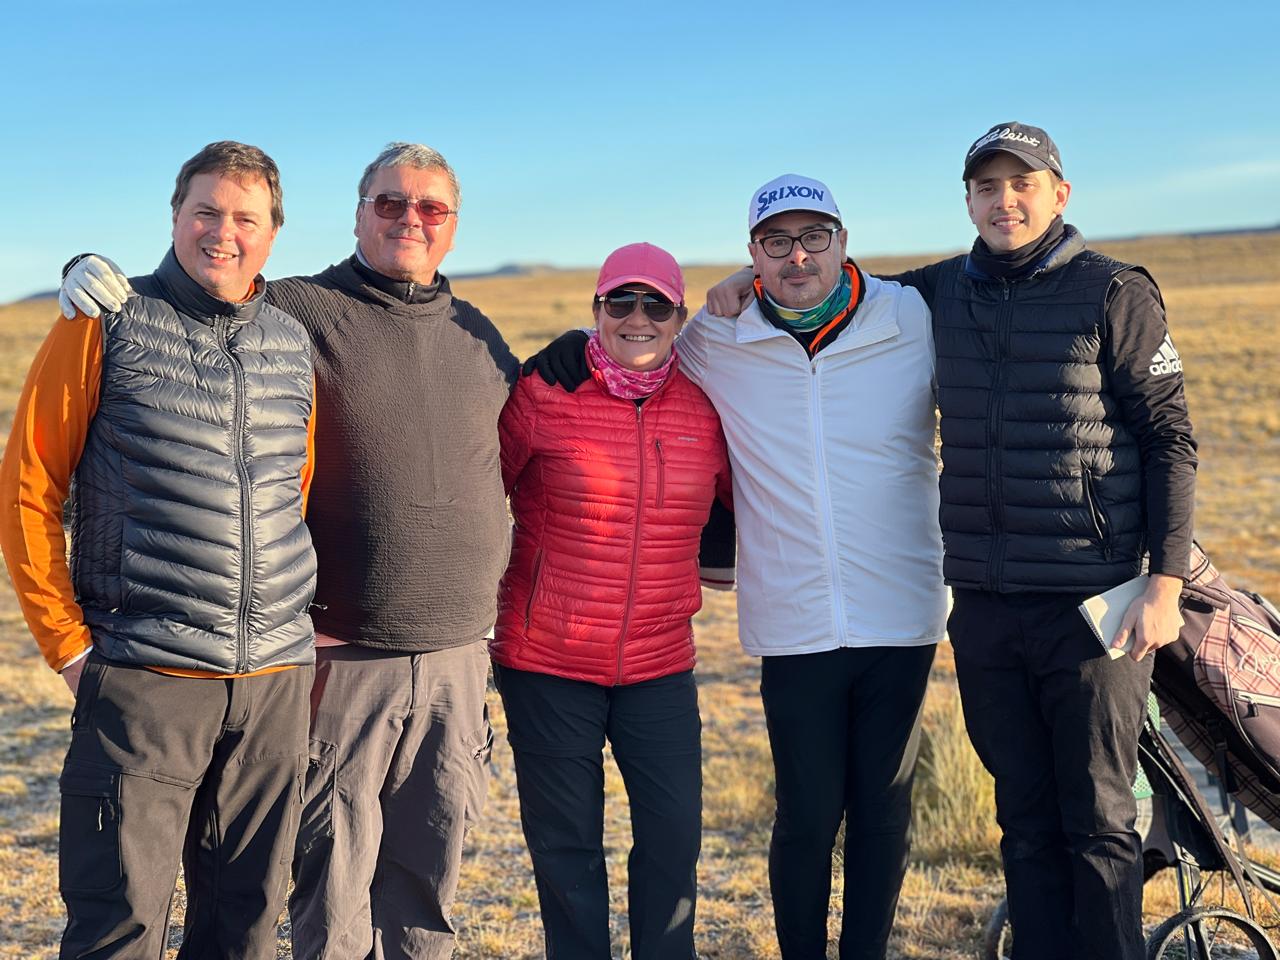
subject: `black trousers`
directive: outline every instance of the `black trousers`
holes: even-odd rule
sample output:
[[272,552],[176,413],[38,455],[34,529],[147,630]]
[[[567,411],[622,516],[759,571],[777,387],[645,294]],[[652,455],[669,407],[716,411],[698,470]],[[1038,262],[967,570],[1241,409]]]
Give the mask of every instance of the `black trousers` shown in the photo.
[[309,665],[258,677],[227,679],[187,679],[109,662],[92,653],[81,678],[73,719],[72,739],[60,778],[61,804],[59,887],[69,915],[59,954],[62,960],[153,960],[163,954],[180,856],[185,871],[187,900],[181,960],[263,960],[277,956],[277,929],[298,822],[307,738],[308,699],[314,671]]
[[1140,960],[1145,956],[1142,926],[1142,862],[1132,787],[1137,765],[1137,740],[1144,718],[1153,660],[1109,659],[1077,610],[1083,596],[1062,594],[998,594],[956,589],[949,628],[968,733],[982,761],[995,778],[997,817],[1003,833],[1001,847],[1014,940],[1014,960]]
[[494,665],[495,681],[502,696],[515,763],[522,823],[534,868],[549,960],[610,960],[608,891],[603,846],[604,780],[602,750],[607,737],[628,792],[633,844],[628,861],[628,910],[633,960],[692,960],[696,893],[696,869],[701,837],[701,730],[692,671],[625,686],[608,687]]
[[844,857],[843,924],[838,943],[840,960],[883,960],[907,863],[913,777],[919,742],[919,719],[935,645],[912,647],[875,647],[763,658],[761,692],[775,768],[777,810],[769,854],[770,884],[782,960],[822,960],[826,957],[828,906],[831,889],[832,851],[842,818],[847,818]]

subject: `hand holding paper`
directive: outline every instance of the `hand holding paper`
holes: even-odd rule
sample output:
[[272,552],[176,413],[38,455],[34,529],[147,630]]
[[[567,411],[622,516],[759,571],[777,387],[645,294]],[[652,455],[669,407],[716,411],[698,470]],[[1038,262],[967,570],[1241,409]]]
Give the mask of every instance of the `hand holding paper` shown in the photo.
[[1150,576],[1145,591],[1131,602],[1112,643],[1112,648],[1126,651],[1136,661],[1177,639],[1183,622],[1178,603],[1183,581],[1178,577],[1156,574]]

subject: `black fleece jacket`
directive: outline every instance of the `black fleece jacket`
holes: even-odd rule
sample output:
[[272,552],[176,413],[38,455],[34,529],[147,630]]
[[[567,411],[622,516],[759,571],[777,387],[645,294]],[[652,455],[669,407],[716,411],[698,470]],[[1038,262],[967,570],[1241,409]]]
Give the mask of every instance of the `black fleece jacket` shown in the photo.
[[312,336],[316,383],[316,471],[306,515],[320,566],[313,619],[318,633],[365,646],[408,653],[442,649],[480,640],[495,619],[497,586],[509,554],[509,527],[499,467],[498,419],[519,366],[497,328],[471,304],[453,297],[446,277],[428,286],[401,283],[373,273],[353,257],[314,276],[270,281],[266,299],[297,318]]

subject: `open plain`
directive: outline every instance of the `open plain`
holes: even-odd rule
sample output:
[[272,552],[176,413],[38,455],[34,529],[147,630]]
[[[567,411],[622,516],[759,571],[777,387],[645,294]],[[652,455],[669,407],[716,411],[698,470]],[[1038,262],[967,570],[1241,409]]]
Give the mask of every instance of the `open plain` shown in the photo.
[[[1276,232],[1146,238],[1097,244],[1107,254],[1148,266],[1163,289],[1175,343],[1181,355],[1201,455],[1196,524],[1198,538],[1229,579],[1280,598],[1280,234]],[[696,625],[700,655],[697,673],[704,726],[704,829],[697,939],[702,956],[721,960],[776,957],[765,857],[772,814],[771,766],[758,695],[758,664],[738,650],[733,595],[708,592]],[[1002,895],[990,783],[965,739],[948,648],[939,650],[926,707],[926,733],[917,785],[913,860],[900,903],[892,950],[895,957],[944,959],[976,957],[984,922]],[[36,652],[6,578],[0,589],[0,875],[0,959],[54,958],[64,915],[57,891],[58,773],[69,734],[70,695]],[[456,914],[460,959],[542,957],[536,895],[520,829],[512,765],[499,701],[491,692],[490,703],[497,734],[488,809],[470,839]],[[459,280],[454,291],[487,312],[522,358],[565,328],[587,324],[594,270]],[[51,299],[0,306],[0,438],[7,436],[26,369],[57,310]],[[626,957],[625,864],[630,831],[620,779],[610,768],[606,833],[615,920],[615,954]],[[1153,925],[1173,911],[1176,895],[1167,876],[1149,883],[1147,921]],[[698,267],[687,272],[692,307],[726,267]],[[933,258],[869,259],[862,265],[872,272],[892,272]],[[180,941],[182,894],[172,919],[172,946]],[[282,921],[279,956],[289,957],[287,921]],[[833,917],[838,917],[840,880],[836,878]]]

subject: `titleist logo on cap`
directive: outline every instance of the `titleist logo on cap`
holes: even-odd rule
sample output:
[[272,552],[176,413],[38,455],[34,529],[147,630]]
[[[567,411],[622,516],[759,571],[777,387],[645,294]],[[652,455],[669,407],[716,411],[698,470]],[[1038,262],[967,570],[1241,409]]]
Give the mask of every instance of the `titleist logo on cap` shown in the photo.
[[968,155],[970,157],[982,147],[997,140],[1011,140],[1016,142],[1025,143],[1031,146],[1039,146],[1042,141],[1038,138],[1030,136],[1020,131],[1015,131],[1008,127],[997,130],[993,130],[981,138],[972,145]]

